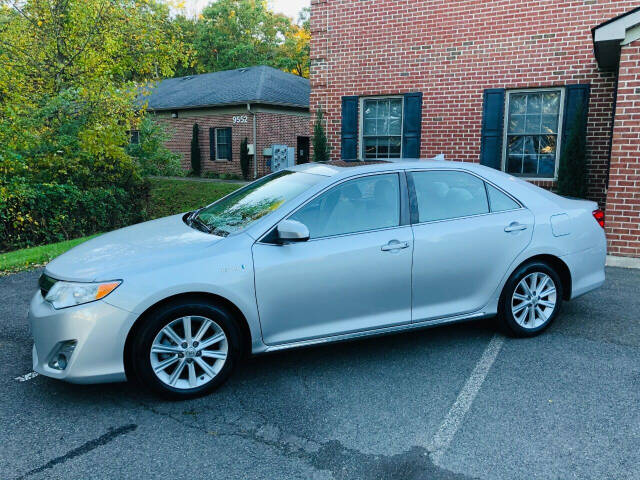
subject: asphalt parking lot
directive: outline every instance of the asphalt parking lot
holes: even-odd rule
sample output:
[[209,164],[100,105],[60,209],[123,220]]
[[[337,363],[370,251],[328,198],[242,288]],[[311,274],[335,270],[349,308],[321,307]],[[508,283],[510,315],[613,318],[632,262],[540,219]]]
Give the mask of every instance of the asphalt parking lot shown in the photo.
[[565,305],[562,315],[544,336],[526,340],[503,338],[490,320],[264,356],[249,360],[223,388],[210,396],[187,402],[165,402],[128,384],[82,386],[66,384],[40,376],[31,379],[31,340],[26,318],[28,302],[40,272],[28,272],[0,278],[0,455],[0,479],[69,479],[112,478],[337,479],[640,479],[640,270],[608,269],[606,287]]

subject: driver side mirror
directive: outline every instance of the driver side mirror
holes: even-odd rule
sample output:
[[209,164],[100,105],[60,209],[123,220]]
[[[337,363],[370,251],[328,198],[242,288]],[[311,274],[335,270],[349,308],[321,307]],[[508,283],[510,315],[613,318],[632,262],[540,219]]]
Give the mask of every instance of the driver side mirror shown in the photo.
[[283,220],[278,225],[276,230],[278,239],[282,244],[297,242],[303,242],[309,240],[310,236],[309,229],[301,222],[293,220]]

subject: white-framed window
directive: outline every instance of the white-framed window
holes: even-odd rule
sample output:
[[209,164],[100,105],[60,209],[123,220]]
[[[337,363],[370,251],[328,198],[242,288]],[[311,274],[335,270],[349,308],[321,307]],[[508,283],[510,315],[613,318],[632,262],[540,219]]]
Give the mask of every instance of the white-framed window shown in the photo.
[[360,142],[360,158],[364,160],[370,160],[396,158],[402,158],[403,96],[387,96],[385,97],[364,97],[360,99]]
[[216,160],[231,160],[231,128],[215,128],[216,144]]
[[562,133],[564,98],[564,88],[544,88],[540,89],[512,90],[507,92],[505,107],[505,121],[502,164],[502,170],[513,175],[527,178],[550,179],[555,179],[557,174]]

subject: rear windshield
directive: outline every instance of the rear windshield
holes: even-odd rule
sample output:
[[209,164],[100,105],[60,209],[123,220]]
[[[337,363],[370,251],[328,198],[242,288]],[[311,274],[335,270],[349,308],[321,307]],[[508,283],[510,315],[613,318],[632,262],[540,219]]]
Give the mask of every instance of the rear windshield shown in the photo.
[[242,229],[266,215],[276,210],[287,201],[297,196],[326,177],[322,176],[285,170],[268,176],[256,181],[220,200],[204,208],[199,212],[198,217],[214,234],[224,236]]

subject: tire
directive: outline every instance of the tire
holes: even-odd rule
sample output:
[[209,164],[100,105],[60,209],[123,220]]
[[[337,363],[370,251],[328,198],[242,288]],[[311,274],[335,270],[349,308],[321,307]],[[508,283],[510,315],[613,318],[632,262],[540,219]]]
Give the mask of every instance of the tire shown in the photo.
[[[507,333],[515,337],[532,337],[538,335],[548,328],[555,319],[561,310],[563,295],[563,291],[561,279],[554,269],[544,262],[535,261],[527,263],[519,267],[511,276],[505,285],[500,300],[498,317]],[[551,282],[555,290],[551,293]],[[542,286],[542,291],[537,290]],[[532,308],[534,317],[532,317]]]
[[[136,377],[141,383],[153,391],[167,398],[180,400],[193,398],[208,394],[218,388],[228,379],[236,365],[242,357],[242,334],[232,314],[223,307],[208,303],[204,300],[194,298],[168,304],[153,312],[145,321],[134,337],[131,352],[131,364]],[[198,342],[198,335],[204,326],[204,331]]]

